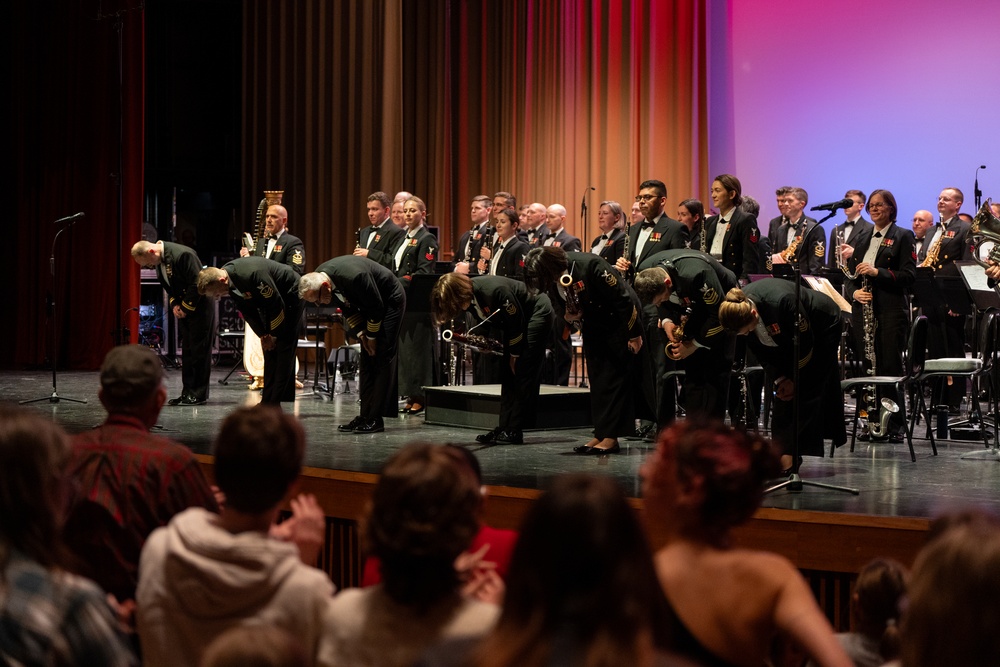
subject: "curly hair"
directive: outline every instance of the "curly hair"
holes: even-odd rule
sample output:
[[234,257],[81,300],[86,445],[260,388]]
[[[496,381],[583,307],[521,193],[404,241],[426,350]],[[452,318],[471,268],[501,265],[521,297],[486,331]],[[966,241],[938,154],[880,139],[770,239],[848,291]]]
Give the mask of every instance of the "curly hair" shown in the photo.
[[687,483],[699,478],[703,494],[703,500],[687,523],[691,529],[699,532],[708,542],[726,547],[730,530],[748,520],[760,505],[763,497],[763,482],[777,475],[780,469],[778,450],[771,442],[756,434],[738,431],[716,421],[685,420],[675,422],[660,433],[659,446],[663,455],[675,460],[678,482]]

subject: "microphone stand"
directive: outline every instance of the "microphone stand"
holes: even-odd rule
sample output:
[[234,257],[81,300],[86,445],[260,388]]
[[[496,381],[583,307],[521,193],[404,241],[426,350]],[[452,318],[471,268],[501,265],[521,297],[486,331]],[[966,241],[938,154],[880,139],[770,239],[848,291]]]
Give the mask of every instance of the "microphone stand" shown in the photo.
[[57,347],[55,295],[57,287],[55,265],[55,252],[56,242],[60,234],[74,224],[78,218],[74,218],[56,232],[54,237],[50,257],[50,272],[52,276],[52,289],[51,298],[48,299],[49,319],[48,325],[50,333],[50,353],[52,377],[52,391],[50,395],[42,397],[20,401],[20,404],[29,404],[47,400],[51,403],[59,403],[60,400],[86,404],[88,400],[59,396],[57,389]]
[[586,234],[589,227],[589,213],[587,203],[587,196],[590,191],[596,189],[592,186],[588,186],[585,190],[582,198],[581,207],[581,219],[583,227],[583,234]]
[[985,169],[987,165],[981,165],[977,168],[975,176],[974,193],[975,210],[978,212],[981,207],[982,194],[983,194],[979,187],[978,180],[978,171],[981,169]]
[[801,294],[801,269],[797,264],[792,271],[795,282],[796,325],[793,330],[793,380],[794,392],[792,400],[793,410],[791,437],[791,452],[793,457],[792,472],[788,479],[765,489],[764,493],[769,494],[780,489],[787,488],[793,492],[800,492],[807,486],[838,491],[859,495],[859,489],[834,485],[802,479],[799,473],[801,462],[799,451],[800,405],[801,388],[799,383],[800,377],[799,363],[800,355],[800,334],[802,321],[804,317],[800,298]]

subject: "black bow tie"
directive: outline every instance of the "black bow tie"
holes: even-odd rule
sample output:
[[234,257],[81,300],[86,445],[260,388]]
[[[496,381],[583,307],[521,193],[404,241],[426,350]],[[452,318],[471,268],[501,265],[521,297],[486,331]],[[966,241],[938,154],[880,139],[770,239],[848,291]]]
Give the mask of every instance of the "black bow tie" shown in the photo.
[[651,228],[655,226],[655,222],[647,221],[645,219],[641,225],[641,228],[644,229]]
[[601,239],[606,241],[607,239],[608,241],[609,237],[607,234],[603,234],[601,237]]
[[267,240],[277,240],[278,237],[276,235],[270,234],[266,236]]

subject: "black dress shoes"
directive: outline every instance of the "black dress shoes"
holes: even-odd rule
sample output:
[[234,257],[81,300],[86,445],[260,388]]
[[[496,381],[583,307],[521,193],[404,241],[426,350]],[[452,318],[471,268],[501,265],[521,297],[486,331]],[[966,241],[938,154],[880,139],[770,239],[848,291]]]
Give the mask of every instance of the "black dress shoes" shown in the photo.
[[363,421],[354,427],[353,432],[363,434],[376,433],[384,431],[384,422],[380,417],[371,421]]
[[492,443],[500,432],[500,428],[495,428],[489,432],[476,436],[476,441],[480,443],[485,444]]
[[521,431],[505,430],[500,430],[492,441],[496,444],[523,444],[523,435]]
[[602,455],[619,453],[621,450],[620,444],[616,442],[612,447],[608,448],[591,447],[584,445],[574,447],[573,451],[578,454],[587,455]]
[[201,399],[189,394],[182,394],[181,396],[167,401],[167,405],[174,406],[180,405],[183,406],[193,406],[205,404],[208,399],[200,398]]
[[338,426],[338,431],[343,432],[353,432],[359,426],[367,422],[360,416],[357,416],[348,423],[344,424]]

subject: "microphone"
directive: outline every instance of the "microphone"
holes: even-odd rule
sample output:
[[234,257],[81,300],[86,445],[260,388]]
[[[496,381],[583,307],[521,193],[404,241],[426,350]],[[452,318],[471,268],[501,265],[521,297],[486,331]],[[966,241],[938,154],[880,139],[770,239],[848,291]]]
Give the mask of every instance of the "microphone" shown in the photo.
[[79,212],[72,215],[61,218],[54,221],[53,224],[58,224],[60,223],[74,221],[81,218],[85,217],[85,212]]
[[855,201],[849,197],[838,201],[812,207],[811,207],[810,211],[835,211],[839,209],[844,209],[849,208],[855,205]]

